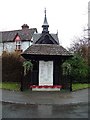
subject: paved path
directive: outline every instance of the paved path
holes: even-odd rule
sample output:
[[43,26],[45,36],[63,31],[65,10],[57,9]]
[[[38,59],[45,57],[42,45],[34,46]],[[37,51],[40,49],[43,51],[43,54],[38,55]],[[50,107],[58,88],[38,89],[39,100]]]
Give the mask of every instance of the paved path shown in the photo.
[[0,88],[0,94],[1,92],[0,96],[2,93],[2,99],[0,99],[0,101],[13,103],[26,104],[57,104],[61,105],[70,104],[87,103],[88,101],[88,92],[90,89],[85,89],[74,92],[39,92],[25,91],[23,92],[17,91],[1,90]]

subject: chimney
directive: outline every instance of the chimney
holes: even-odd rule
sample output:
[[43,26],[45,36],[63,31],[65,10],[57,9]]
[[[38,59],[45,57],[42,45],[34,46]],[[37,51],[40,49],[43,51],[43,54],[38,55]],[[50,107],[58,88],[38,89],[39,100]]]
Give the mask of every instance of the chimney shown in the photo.
[[24,24],[20,27],[22,27],[22,29],[28,29],[30,27],[26,24]]

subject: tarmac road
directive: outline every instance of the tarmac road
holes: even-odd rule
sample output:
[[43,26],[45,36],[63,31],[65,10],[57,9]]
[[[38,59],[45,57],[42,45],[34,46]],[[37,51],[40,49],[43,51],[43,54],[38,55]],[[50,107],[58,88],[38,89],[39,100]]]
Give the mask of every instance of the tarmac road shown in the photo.
[[82,103],[88,103],[89,98],[88,100],[89,93],[88,95],[89,90],[87,89],[85,89],[73,92],[57,92],[59,91],[55,92],[57,91],[53,92],[35,92],[29,91],[25,92],[24,90],[24,92],[16,91],[2,90],[2,92],[0,88],[0,93],[2,93],[2,97],[1,101],[5,102],[23,104],[50,104],[48,105],[53,104],[57,104],[61,105],[66,104],[76,104],[84,102]]
[[88,104],[84,103],[86,104],[70,105],[33,105],[17,104],[3,103],[2,106],[2,117],[5,118],[88,118]]
[[[89,97],[89,93],[88,95],[90,89],[84,89],[82,90],[81,90],[73,92],[33,92],[29,91],[25,92],[16,91],[0,90],[0,93],[2,93],[2,99],[0,100],[3,104],[2,105],[2,117],[5,118],[86,118],[87,120],[89,112],[88,111],[88,107],[90,104],[90,102],[88,98]],[[89,101],[89,105],[88,103]]]

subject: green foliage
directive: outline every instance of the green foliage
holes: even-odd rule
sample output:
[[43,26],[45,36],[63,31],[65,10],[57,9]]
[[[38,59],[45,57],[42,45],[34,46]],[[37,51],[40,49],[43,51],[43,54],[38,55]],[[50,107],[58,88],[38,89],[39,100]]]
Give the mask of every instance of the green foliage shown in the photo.
[[67,61],[65,62],[69,64],[70,64],[71,67],[70,74],[73,80],[74,83],[74,81],[81,82],[87,82],[88,80],[87,81],[88,75],[88,66],[83,58],[77,54],[75,55],[74,56],[74,57]]
[[33,69],[33,63],[32,65],[31,61],[24,61],[23,64],[24,70],[24,74],[25,76],[27,72],[30,72],[28,71]]
[[66,75],[70,74],[71,70],[71,66],[68,62],[64,62],[62,66],[63,70],[63,75]]

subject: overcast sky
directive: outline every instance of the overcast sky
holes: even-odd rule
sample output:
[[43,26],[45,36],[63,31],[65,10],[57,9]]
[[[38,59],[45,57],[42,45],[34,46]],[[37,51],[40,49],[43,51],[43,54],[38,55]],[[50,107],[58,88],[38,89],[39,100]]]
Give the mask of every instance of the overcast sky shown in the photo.
[[30,28],[37,28],[38,32],[41,33],[42,31],[42,26],[44,19],[44,10],[46,7],[47,13],[47,20],[49,25],[49,29],[50,33],[57,33],[57,29],[58,31],[58,35],[60,43],[65,47],[69,47],[73,40],[74,36],[81,36],[83,29],[87,26],[88,20],[88,1],[90,0],[0,0],[0,31],[3,31],[21,29],[22,24],[28,24]]

